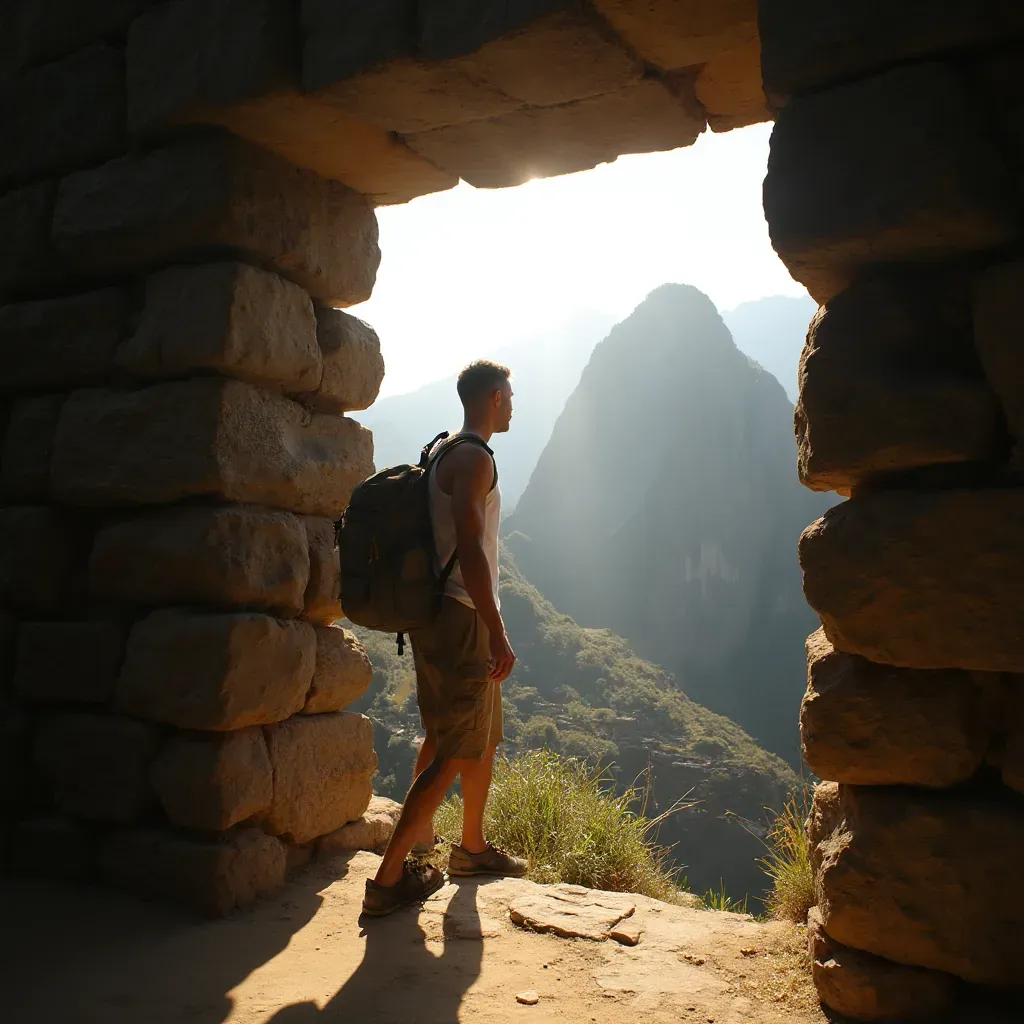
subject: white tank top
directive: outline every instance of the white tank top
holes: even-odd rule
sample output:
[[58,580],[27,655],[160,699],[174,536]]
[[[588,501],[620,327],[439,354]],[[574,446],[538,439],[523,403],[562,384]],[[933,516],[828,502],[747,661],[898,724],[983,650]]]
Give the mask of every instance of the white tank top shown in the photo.
[[[443,492],[436,478],[437,462],[431,468],[428,482],[431,516],[438,572],[446,565],[456,547],[456,531],[451,506],[451,497]],[[483,546],[492,581],[495,604],[500,607],[498,592],[498,542],[501,508],[500,489],[497,482],[485,498]],[[466,590],[460,563],[457,561],[446,585],[445,593],[471,608],[476,606]]]

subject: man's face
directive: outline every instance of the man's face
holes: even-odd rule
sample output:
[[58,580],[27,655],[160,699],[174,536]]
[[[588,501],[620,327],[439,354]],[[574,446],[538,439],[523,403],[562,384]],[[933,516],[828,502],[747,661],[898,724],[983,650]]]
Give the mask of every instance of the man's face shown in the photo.
[[512,399],[514,394],[510,383],[507,379],[493,395],[494,409],[494,432],[499,433],[507,432],[510,428],[510,424],[513,413]]

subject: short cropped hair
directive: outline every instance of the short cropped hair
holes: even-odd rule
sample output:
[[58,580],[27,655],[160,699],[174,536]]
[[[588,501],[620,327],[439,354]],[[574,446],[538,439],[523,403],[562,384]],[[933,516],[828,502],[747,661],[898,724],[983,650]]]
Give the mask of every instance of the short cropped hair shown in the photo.
[[500,387],[511,378],[511,370],[507,367],[489,360],[479,360],[471,363],[462,370],[457,381],[457,391],[463,406],[467,407]]

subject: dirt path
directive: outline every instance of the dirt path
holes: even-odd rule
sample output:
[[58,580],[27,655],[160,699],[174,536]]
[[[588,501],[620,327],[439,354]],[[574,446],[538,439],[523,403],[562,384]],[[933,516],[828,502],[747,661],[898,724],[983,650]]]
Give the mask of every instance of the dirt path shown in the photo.
[[[797,930],[780,924],[763,925],[738,916],[671,906],[637,896],[630,921],[642,932],[638,946],[564,938],[525,930],[510,921],[509,904],[538,888],[527,882],[496,881],[447,886],[422,908],[360,926],[357,920],[364,879],[378,861],[370,854],[357,854],[349,859],[310,867],[278,895],[233,918],[208,923],[164,907],[140,903],[110,893],[7,880],[0,889],[14,943],[4,1017],[13,1024],[184,1024],[445,1024],[519,1021],[567,1024],[620,1024],[625,1017],[658,1024],[682,1021],[757,1024],[821,1022]],[[514,997],[527,989],[538,993],[537,1005],[520,1005]]]

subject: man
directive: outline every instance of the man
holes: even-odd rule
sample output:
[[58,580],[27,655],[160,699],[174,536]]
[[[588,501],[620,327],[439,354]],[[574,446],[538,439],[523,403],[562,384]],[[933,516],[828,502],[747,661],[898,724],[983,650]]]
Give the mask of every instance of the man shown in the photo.
[[474,435],[474,443],[461,442],[449,448],[433,461],[428,482],[437,564],[444,567],[457,550],[457,562],[446,583],[440,614],[429,626],[411,633],[421,716],[426,735],[417,759],[414,779],[398,823],[375,878],[367,881],[363,911],[377,917],[425,898],[443,885],[443,875],[435,867],[405,861],[414,844],[433,846],[433,816],[455,778],[460,777],[464,811],[462,843],[452,848],[448,873],[458,876],[482,874],[521,876],[527,863],[490,845],[483,835],[483,821],[496,747],[502,740],[501,684],[510,674],[515,662],[500,613],[498,591],[498,539],[500,500],[496,467],[488,443],[494,434],[509,430],[513,395],[508,367],[481,360],[463,369],[456,387],[465,412],[461,435]]

